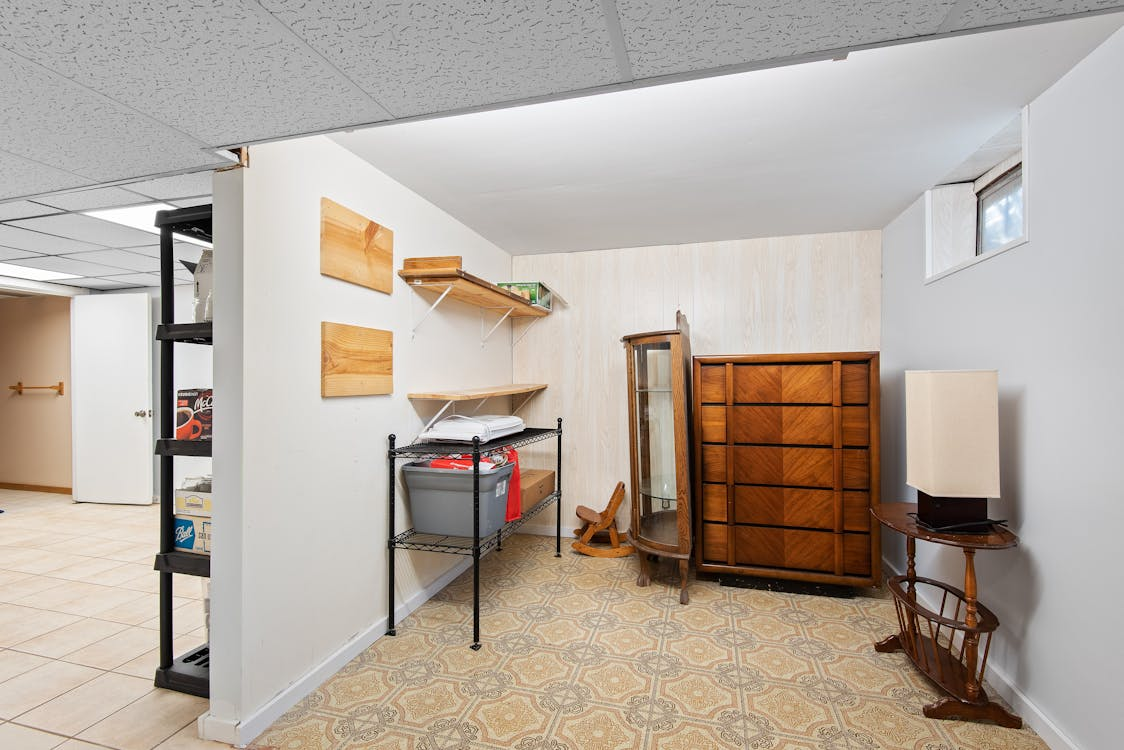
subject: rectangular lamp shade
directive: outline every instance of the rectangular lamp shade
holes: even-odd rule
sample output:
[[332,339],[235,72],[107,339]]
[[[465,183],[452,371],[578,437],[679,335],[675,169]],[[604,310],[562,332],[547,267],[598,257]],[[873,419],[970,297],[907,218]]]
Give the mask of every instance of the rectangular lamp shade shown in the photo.
[[993,370],[977,371],[905,371],[906,404],[907,484],[934,497],[984,498],[1000,496],[998,420],[998,372]]

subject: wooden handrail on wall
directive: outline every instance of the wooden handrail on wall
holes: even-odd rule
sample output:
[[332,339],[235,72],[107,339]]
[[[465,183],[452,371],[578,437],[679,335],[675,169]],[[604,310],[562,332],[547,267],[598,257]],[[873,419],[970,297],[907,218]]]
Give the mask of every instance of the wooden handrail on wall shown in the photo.
[[18,395],[23,395],[24,390],[42,389],[43,390],[52,390],[56,392],[56,395],[60,396],[64,395],[64,385],[63,381],[59,381],[56,385],[36,386],[25,386],[21,381],[16,383],[18,384],[8,386],[9,390],[15,390]]

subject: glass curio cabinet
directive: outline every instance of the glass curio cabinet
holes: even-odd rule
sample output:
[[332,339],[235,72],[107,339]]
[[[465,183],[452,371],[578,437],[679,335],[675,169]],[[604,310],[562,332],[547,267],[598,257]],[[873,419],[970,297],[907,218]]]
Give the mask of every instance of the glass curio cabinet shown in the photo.
[[631,525],[628,536],[639,552],[640,570],[637,585],[643,587],[650,583],[650,562],[654,555],[678,560],[682,604],[689,602],[687,579],[691,546],[690,417],[689,413],[691,360],[688,327],[684,316],[677,312],[677,329],[629,335],[622,338],[627,353],[631,470]]

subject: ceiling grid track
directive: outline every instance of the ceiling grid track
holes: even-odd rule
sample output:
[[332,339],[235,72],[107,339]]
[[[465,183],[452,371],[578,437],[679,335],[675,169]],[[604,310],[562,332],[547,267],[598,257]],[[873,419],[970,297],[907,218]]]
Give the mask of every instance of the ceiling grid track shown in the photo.
[[370,101],[381,110],[392,122],[395,118],[395,114],[341,70],[339,67],[313,47],[298,33],[292,28],[281,21],[271,12],[255,0],[248,4],[257,13],[261,15],[281,32],[299,44],[310,54],[339,76],[348,86],[352,88],[362,97]]

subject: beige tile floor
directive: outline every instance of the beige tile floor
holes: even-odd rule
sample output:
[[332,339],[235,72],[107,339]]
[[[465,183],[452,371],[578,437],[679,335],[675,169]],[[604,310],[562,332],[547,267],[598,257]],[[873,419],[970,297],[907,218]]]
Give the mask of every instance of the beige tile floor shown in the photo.
[[[7,750],[88,750],[101,747],[122,750],[222,750],[230,746],[197,740],[195,719],[208,708],[205,699],[154,688],[153,679],[158,660],[158,574],[151,569],[157,545],[159,520],[156,506],[74,504],[66,495],[0,490],[0,581],[0,748]],[[175,649],[182,652],[205,641],[202,578],[175,576]]]

